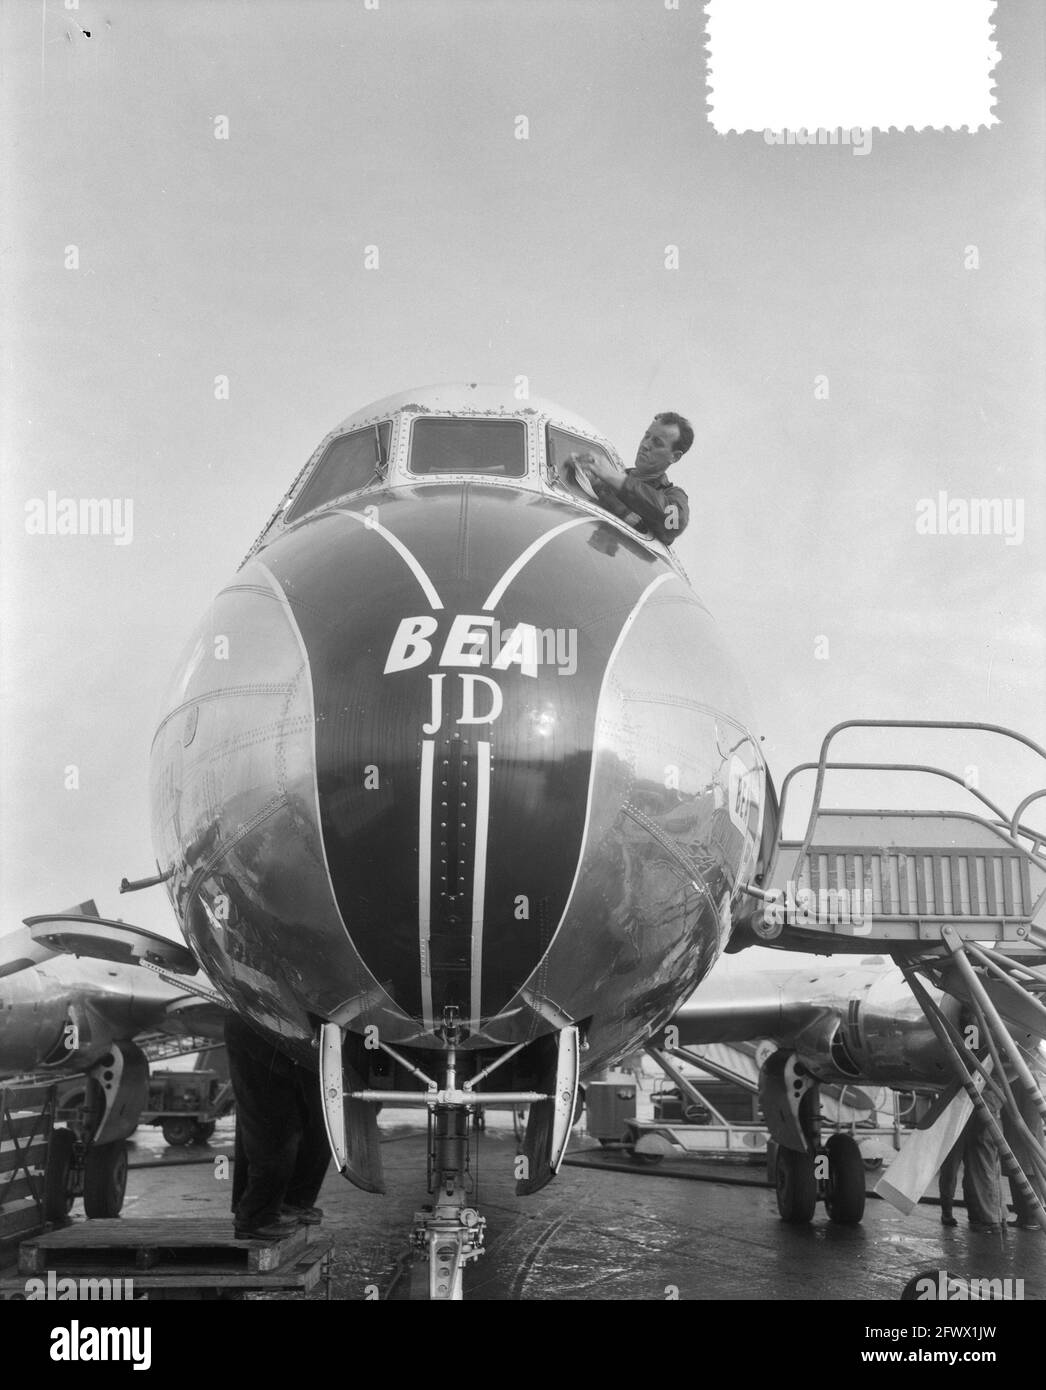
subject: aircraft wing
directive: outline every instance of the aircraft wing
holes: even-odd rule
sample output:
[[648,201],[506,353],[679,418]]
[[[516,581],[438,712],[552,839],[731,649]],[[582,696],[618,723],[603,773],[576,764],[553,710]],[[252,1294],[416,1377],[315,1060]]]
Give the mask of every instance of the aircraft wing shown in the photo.
[[679,1042],[684,1046],[768,1038],[785,1047],[793,1046],[797,1035],[827,1016],[841,1014],[852,991],[866,988],[883,972],[867,968],[842,967],[829,969],[809,968],[783,971],[762,970],[719,975],[713,972],[674,1016],[671,1023],[679,1029]]
[[198,963],[186,947],[165,937],[127,923],[72,911],[24,918],[25,926],[34,945],[51,953],[67,954],[127,964],[146,964],[191,977],[199,972]]
[[174,1000],[166,1007],[163,1020],[157,1031],[180,1036],[205,1037],[221,1040],[223,1036],[225,1018],[230,1011],[226,1005],[195,996],[185,996]]
[[21,1073],[42,1065],[78,1069],[92,1064],[115,1042],[147,1041],[166,1036],[221,1039],[227,1006],[200,971],[195,959],[182,945],[129,925],[75,914],[61,914],[28,919],[25,929],[0,940],[0,1073]]
[[899,969],[871,961],[855,966],[823,967],[819,963],[785,971],[757,970],[711,975],[671,1020],[682,1047],[745,1040],[769,1040],[781,1052],[792,1054],[822,1083],[858,1084],[936,1091],[953,1084],[948,1058]]

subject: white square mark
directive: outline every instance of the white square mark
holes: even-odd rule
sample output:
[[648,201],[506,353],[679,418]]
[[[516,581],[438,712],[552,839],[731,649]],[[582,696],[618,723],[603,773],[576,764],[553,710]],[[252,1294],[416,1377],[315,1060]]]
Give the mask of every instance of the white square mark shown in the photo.
[[992,71],[1000,55],[991,34],[995,0],[707,0],[709,117],[717,132],[914,128],[976,128],[994,125]]

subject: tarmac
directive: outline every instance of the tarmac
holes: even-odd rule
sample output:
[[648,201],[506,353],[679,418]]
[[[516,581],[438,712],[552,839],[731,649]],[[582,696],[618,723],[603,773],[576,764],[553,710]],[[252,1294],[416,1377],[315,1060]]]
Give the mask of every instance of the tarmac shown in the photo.
[[[869,1200],[863,1223],[856,1227],[835,1226],[820,1207],[809,1227],[782,1223],[762,1166],[684,1159],[648,1168],[578,1136],[558,1177],[538,1195],[519,1199],[513,1190],[512,1161],[517,1148],[508,1117],[491,1113],[473,1165],[477,1206],[487,1221],[485,1252],[465,1273],[465,1298],[497,1301],[580,1300],[895,1301],[914,1274],[942,1268],[963,1278],[1023,1280],[1024,1299],[1046,1299],[1046,1234],[1009,1229],[1000,1236],[972,1233],[960,1208],[955,1229],[942,1228],[937,1206],[922,1205],[906,1217],[881,1200]],[[326,1214],[320,1231],[334,1238],[330,1296],[336,1300],[408,1299],[407,1240],[414,1212],[425,1202],[426,1135],[408,1111],[382,1114],[386,1196],[361,1193],[332,1170],[318,1201]],[[209,1145],[169,1149],[158,1130],[140,1128],[134,1136],[123,1217],[220,1216],[230,1208],[233,1121],[222,1121]],[[322,1291],[292,1297],[324,1298]]]

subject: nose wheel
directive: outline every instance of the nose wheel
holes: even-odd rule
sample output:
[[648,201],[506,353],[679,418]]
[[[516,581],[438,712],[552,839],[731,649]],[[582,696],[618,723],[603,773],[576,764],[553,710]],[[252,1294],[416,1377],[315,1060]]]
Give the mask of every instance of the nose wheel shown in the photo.
[[[470,1169],[470,1135],[476,1124],[478,1106],[457,1102],[436,1103],[429,1111],[428,1190],[436,1195],[436,1202],[416,1212],[411,1240],[414,1256],[411,1286],[412,1298],[425,1298],[431,1301],[463,1301],[463,1269],[483,1253],[485,1221],[470,1203],[472,1184]],[[455,1031],[453,1025],[447,1028],[448,1048],[444,1065],[444,1095],[452,1094],[456,1079]]]
[[463,1187],[456,1187],[451,1193],[443,1195],[435,1207],[426,1207],[416,1213],[412,1241],[414,1256],[412,1268],[411,1299],[433,1301],[463,1301],[463,1274],[468,1263],[483,1254],[485,1221],[476,1209],[468,1205]]

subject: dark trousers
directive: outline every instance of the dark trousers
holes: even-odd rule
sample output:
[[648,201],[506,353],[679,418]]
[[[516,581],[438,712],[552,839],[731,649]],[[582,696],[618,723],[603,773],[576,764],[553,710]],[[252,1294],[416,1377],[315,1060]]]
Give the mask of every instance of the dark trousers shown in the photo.
[[276,1219],[283,1204],[305,1207],[314,1205],[329,1166],[331,1155],[324,1125],[318,1076],[289,1059],[241,1019],[231,1016],[226,1019],[225,1034],[231,1080],[236,1100],[236,1129],[232,1205],[238,1227],[260,1227]]
[[962,1159],[965,1136],[965,1127],[941,1164],[938,1177],[938,1185],[942,1215],[951,1217]]
[[[1043,1140],[1043,1122],[1042,1117],[1031,1095],[1021,1084],[1018,1079],[1010,1083],[1024,1121],[1031,1133],[1041,1144]],[[1031,1150],[1023,1134],[1004,1110],[1002,1120],[1004,1136],[1017,1161],[1027,1174],[1034,1171]],[[1037,1222],[1037,1213],[1030,1198],[1022,1192],[1011,1175],[1008,1182],[1017,1219],[1025,1223]]]
[[[963,1168],[962,1189],[968,1218],[971,1223],[986,1225],[999,1225],[1003,1219],[999,1155],[991,1131],[976,1109],[941,1167],[938,1181],[942,1214],[951,1215],[960,1162]],[[993,1096],[987,1096],[986,1100],[994,1115],[998,1116],[998,1106]]]

